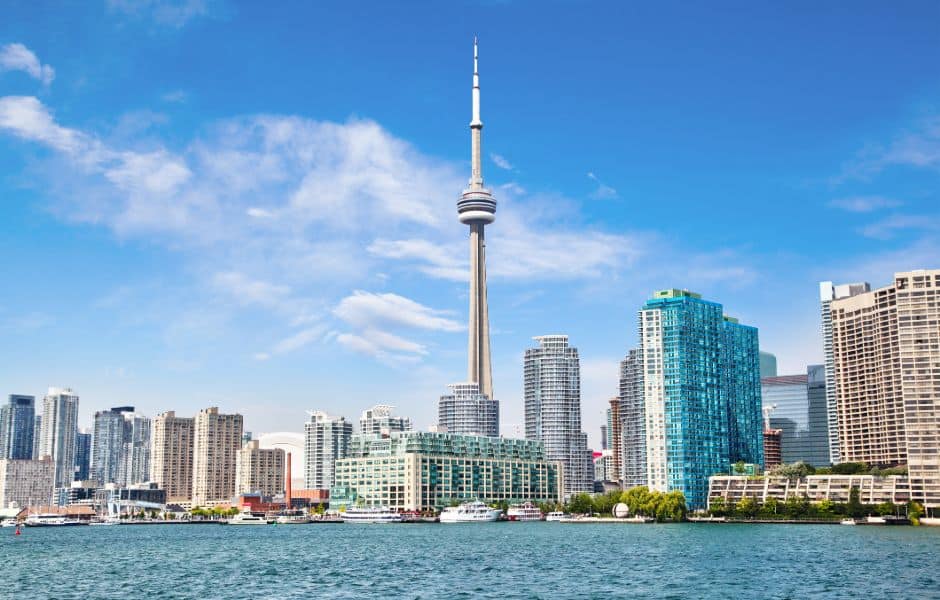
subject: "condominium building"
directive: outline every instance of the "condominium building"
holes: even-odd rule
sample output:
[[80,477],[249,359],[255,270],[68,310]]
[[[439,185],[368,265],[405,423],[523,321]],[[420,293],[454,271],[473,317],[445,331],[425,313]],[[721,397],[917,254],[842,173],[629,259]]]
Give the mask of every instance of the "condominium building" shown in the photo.
[[77,431],[77,421],[79,398],[70,388],[50,388],[43,400],[43,412],[41,424],[40,444],[38,450],[39,457],[50,456],[55,464],[54,484],[56,488],[68,488],[73,478],[75,458],[75,439]]
[[292,457],[289,463],[291,471],[291,485],[296,490],[304,488],[304,453],[305,437],[303,433],[293,432],[273,432],[259,434],[258,439],[261,448],[279,448]]
[[647,484],[656,491],[682,490],[690,509],[705,507],[709,476],[729,469],[731,462],[763,463],[763,428],[761,411],[758,336],[756,328],[743,325],[724,315],[721,304],[701,299],[700,295],[684,290],[671,289],[657,292],[640,311],[640,340],[642,348],[647,469]]
[[237,474],[236,495],[257,493],[263,496],[275,496],[285,492],[285,451],[277,448],[261,448],[259,440],[250,440],[239,450],[237,460]]
[[134,413],[134,406],[121,406],[102,411],[97,411],[94,416],[94,434],[92,444],[91,479],[97,481],[100,486],[110,483],[124,484],[120,479],[120,473],[123,463],[124,445],[128,435],[125,414]]
[[759,351],[760,373],[761,378],[770,377],[774,377],[778,375],[777,366],[777,358],[774,354],[763,351]]
[[840,457],[843,462],[864,462],[875,465],[908,465],[912,497],[930,507],[940,506],[940,352],[940,269],[897,272],[891,285],[831,301],[830,306]]
[[336,461],[335,484],[331,493],[331,509],[352,502],[390,507],[394,510],[438,510],[453,503],[477,499],[484,502],[509,501],[557,502],[561,499],[562,475],[559,463],[545,460],[543,446],[539,441],[426,432],[396,432],[385,438],[373,435],[355,435],[350,442],[348,457]]
[[152,421],[150,463],[150,480],[166,491],[168,504],[188,504],[192,501],[193,483],[194,439],[194,418],[179,417],[171,410],[155,417]]
[[239,414],[221,414],[216,406],[198,411],[194,421],[193,454],[193,471],[192,501],[194,506],[203,506],[229,502],[235,494],[235,487],[237,455],[242,445],[243,417]]
[[622,485],[626,489],[647,484],[645,402],[643,384],[643,366],[641,351],[633,348],[620,364],[620,374],[619,391],[622,439],[621,445]]
[[394,407],[389,405],[377,405],[362,412],[360,419],[360,433],[365,434],[375,434],[380,435],[395,432],[409,431],[413,428],[410,418],[391,415]]
[[849,298],[856,295],[870,292],[870,284],[865,282],[834,285],[832,281],[820,282],[821,331],[823,340],[828,433],[829,445],[829,459],[832,464],[843,462],[840,455],[840,437],[837,406],[837,392],[835,376],[835,358],[833,344],[833,337],[831,303],[835,300]]
[[782,503],[792,498],[801,499],[805,498],[814,503],[826,500],[839,503],[848,503],[852,488],[859,490],[859,501],[864,504],[879,504],[883,503],[904,504],[911,500],[911,486],[907,476],[838,475],[812,475],[801,478],[792,478],[773,476],[712,476],[709,481],[708,506],[720,499],[725,505],[736,504],[747,498],[763,503],[772,499]]
[[0,409],[0,458],[19,459],[30,459],[33,455],[33,447],[35,408],[35,397],[26,395],[10,394],[8,403]]
[[[761,380],[762,402],[765,409],[772,409],[769,419],[770,429],[780,430],[780,458],[783,463],[805,462],[815,467],[829,466],[828,416],[825,381],[825,369],[823,365],[810,365],[806,374],[766,377]],[[765,467],[770,468],[769,462]]]
[[524,358],[524,382],[526,439],[543,442],[546,460],[560,462],[563,470],[564,496],[569,497],[574,494],[593,491],[593,456],[587,445],[587,436],[581,428],[580,368],[578,352],[576,348],[569,345],[567,335],[547,335],[534,338],[540,346],[527,349]]
[[353,425],[342,417],[332,417],[321,411],[309,413],[309,421],[305,423],[305,446],[304,453],[305,465],[304,488],[309,489],[330,489],[334,484],[334,467],[337,460],[346,457],[349,443],[353,433]]
[[0,508],[52,505],[53,501],[55,465],[51,457],[47,456],[41,460],[21,459],[0,459]]
[[451,393],[440,396],[438,408],[438,429],[452,433],[471,435],[499,436],[499,403],[481,392],[480,384],[475,382],[450,384]]
[[149,481],[152,423],[150,418],[134,413],[125,415],[125,439],[122,452],[122,461],[119,478],[123,487],[144,483]]
[[85,431],[79,431],[76,435],[76,442],[75,459],[73,481],[84,481],[89,480],[92,450],[92,433]]
[[[610,457],[606,475],[605,481],[621,482],[623,473],[622,470],[622,429],[621,402],[619,397],[614,397],[609,400],[609,407],[607,410],[607,429],[609,438],[608,447],[601,450],[610,450]],[[594,479],[598,479],[596,473]]]

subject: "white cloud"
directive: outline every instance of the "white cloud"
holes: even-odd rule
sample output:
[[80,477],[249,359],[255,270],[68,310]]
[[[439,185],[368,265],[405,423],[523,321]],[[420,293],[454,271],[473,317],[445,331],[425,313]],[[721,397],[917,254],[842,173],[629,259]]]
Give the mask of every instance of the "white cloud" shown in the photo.
[[828,204],[832,207],[855,213],[867,213],[876,211],[881,209],[899,207],[902,203],[898,200],[880,196],[855,196],[843,198],[835,199]]
[[501,169],[512,171],[514,167],[506,158],[498,154],[493,153],[489,154],[491,159],[494,164]]
[[41,64],[37,56],[31,50],[21,43],[11,43],[0,48],[0,71],[22,71],[47,86],[54,80],[55,72],[51,66]]
[[195,18],[207,16],[209,12],[209,3],[205,0],[107,0],[109,8],[112,12],[133,18],[142,19],[148,19],[159,25],[180,28]]
[[891,239],[898,232],[912,229],[926,231],[936,231],[940,230],[940,218],[924,215],[906,215],[899,214],[892,215],[880,221],[868,225],[861,229],[861,233],[867,237],[884,240]]
[[357,290],[353,294],[342,299],[333,311],[336,316],[350,324],[365,328],[378,327],[391,325],[437,331],[454,332],[464,330],[464,325],[446,316],[448,311],[435,310],[409,299],[393,293],[376,294]]
[[172,90],[174,91],[167,92],[162,95],[161,98],[164,102],[175,104],[185,103],[188,98],[188,93],[182,90]]
[[592,198],[600,200],[613,199],[618,198],[618,193],[616,189],[601,182],[597,176],[592,172],[588,172],[587,177],[598,185],[591,195]]
[[903,166],[918,168],[940,169],[940,116],[932,116],[919,122],[913,130],[897,135],[888,145],[870,145],[862,149],[853,160],[844,165],[841,174],[833,179],[833,183],[840,183],[848,179],[867,179],[890,167]]

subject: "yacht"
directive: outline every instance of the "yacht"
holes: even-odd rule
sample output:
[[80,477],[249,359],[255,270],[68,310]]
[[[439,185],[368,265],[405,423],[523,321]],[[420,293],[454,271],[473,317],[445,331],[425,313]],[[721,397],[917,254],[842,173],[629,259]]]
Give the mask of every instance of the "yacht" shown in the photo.
[[507,512],[508,521],[541,521],[543,516],[539,508],[530,502],[524,502],[526,503],[510,506]]
[[248,511],[239,513],[227,521],[222,522],[229,525],[268,525],[269,523],[265,517]]
[[558,522],[571,517],[568,514],[560,511],[554,511],[548,513],[545,520],[552,522]]
[[62,515],[51,513],[29,515],[25,521],[25,525],[31,527],[66,526],[73,526],[86,525],[89,523],[75,519],[68,519]]
[[371,524],[388,523],[398,523],[402,522],[402,515],[385,507],[373,506],[371,507],[348,507],[346,511],[342,514],[342,521],[345,523],[367,523]]
[[299,515],[280,515],[276,517],[276,524],[309,524],[311,520],[308,515],[301,514]]
[[479,501],[465,503],[458,506],[445,508],[440,515],[440,523],[489,522],[497,521],[503,511],[491,508]]
[[856,519],[848,518],[840,521],[840,524],[843,525],[853,526],[857,524],[855,520]]

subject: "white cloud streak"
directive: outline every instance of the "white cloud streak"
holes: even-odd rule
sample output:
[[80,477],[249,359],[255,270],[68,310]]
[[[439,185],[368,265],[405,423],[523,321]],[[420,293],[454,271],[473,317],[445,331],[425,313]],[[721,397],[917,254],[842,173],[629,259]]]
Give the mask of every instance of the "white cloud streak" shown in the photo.
[[881,209],[892,208],[900,206],[902,202],[896,199],[879,196],[854,196],[845,198],[833,199],[828,206],[854,213],[870,213]]
[[55,77],[55,71],[51,66],[42,64],[34,52],[21,43],[11,43],[0,48],[0,71],[22,71],[45,85],[51,84]]

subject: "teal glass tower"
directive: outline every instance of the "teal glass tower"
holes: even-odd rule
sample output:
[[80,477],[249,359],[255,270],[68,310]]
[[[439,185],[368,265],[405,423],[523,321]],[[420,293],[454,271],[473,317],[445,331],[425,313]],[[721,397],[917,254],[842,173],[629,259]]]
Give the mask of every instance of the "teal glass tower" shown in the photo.
[[763,449],[758,338],[758,330],[724,316],[722,304],[701,299],[700,295],[684,290],[657,291],[640,311],[640,338],[643,360],[645,439],[647,482],[651,489],[661,491],[682,490],[691,509],[705,507],[709,476],[729,470],[731,462],[763,463]]

